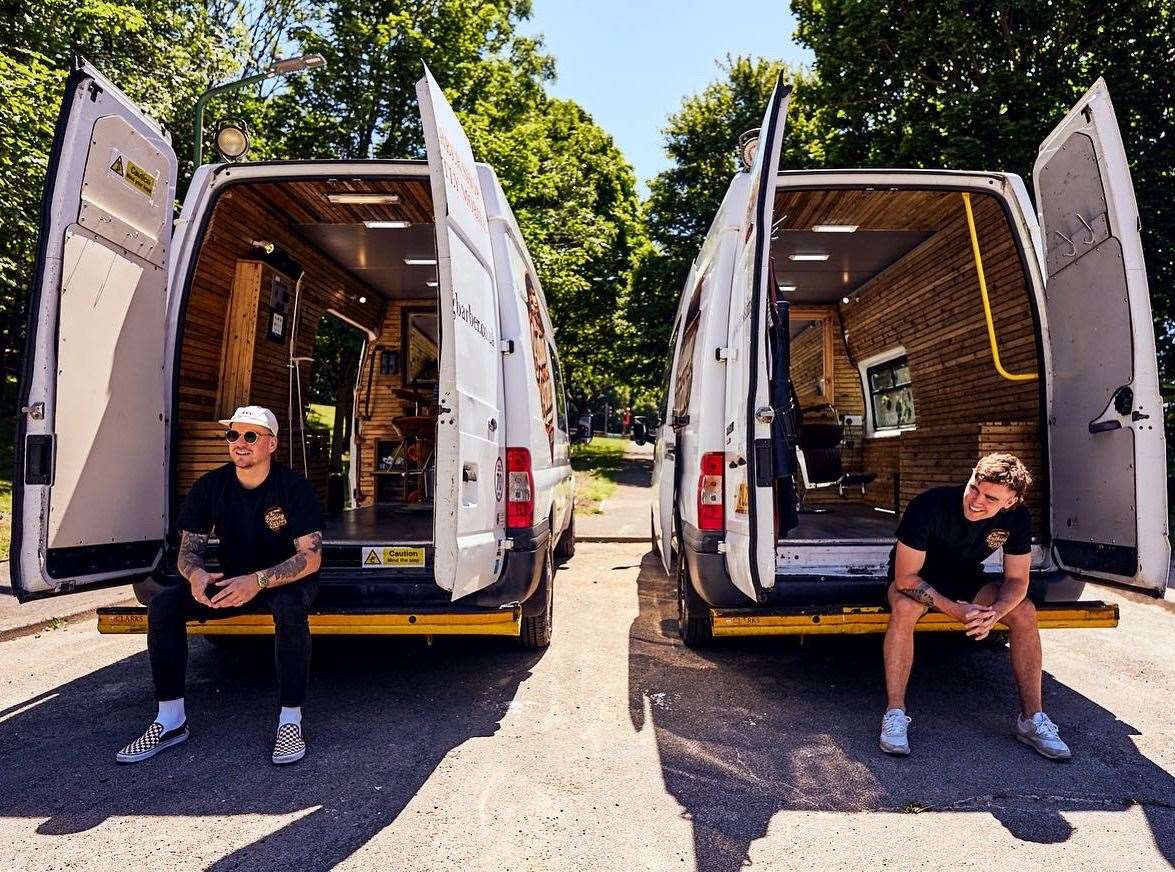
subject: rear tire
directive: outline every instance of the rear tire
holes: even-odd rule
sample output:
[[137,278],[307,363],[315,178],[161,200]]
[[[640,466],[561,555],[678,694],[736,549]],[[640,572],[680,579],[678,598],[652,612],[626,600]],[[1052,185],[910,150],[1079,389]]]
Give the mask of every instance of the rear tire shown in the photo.
[[688,576],[687,562],[684,554],[679,556],[677,563],[678,626],[680,638],[687,647],[704,647],[713,641],[712,628],[708,606],[694,590]]
[[554,556],[557,563],[561,564],[570,560],[574,557],[576,548],[575,529],[575,520],[574,509],[572,511],[571,517],[567,527],[561,535],[554,551]]
[[[523,649],[545,649],[550,645],[553,622],[553,607],[554,549],[548,547],[542,556],[543,562],[542,576],[539,586],[523,605],[519,643]],[[527,614],[528,607],[540,609],[538,613],[531,615]]]

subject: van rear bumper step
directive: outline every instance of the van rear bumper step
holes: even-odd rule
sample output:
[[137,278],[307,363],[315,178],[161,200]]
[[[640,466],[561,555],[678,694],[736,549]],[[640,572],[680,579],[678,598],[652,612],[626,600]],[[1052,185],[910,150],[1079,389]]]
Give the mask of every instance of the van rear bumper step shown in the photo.
[[[412,635],[519,636],[521,629],[521,606],[493,611],[420,610],[414,611],[367,611],[355,610],[315,613],[308,616],[311,635]],[[188,635],[273,635],[274,629],[272,617],[267,614],[246,614],[205,621],[188,621]],[[142,634],[147,632],[149,610],[144,607],[108,607],[98,609],[98,631],[103,634]]]
[[[783,608],[711,609],[712,632],[714,637],[747,636],[885,633],[890,615],[882,606],[823,606],[810,608]],[[1040,629],[1079,628],[1115,628],[1119,621],[1119,606],[1096,601],[1069,603],[1054,603],[1036,606]],[[964,625],[945,614],[934,612],[927,615],[918,622],[916,629],[920,632],[963,631]],[[1000,622],[996,628],[1006,630],[1006,626]]]

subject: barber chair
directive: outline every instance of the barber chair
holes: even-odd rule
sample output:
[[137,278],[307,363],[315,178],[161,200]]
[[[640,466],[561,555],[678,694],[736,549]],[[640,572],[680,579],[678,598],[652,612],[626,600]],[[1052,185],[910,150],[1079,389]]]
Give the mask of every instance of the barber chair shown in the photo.
[[[806,492],[823,488],[836,487],[839,496],[843,498],[847,487],[859,487],[863,498],[868,484],[876,479],[875,473],[865,471],[845,473],[842,463],[844,428],[835,407],[826,405],[801,410],[796,455],[803,486],[796,488],[798,513],[827,513],[829,509],[806,507],[804,497]],[[810,420],[809,415],[819,413],[824,417],[820,420]]]

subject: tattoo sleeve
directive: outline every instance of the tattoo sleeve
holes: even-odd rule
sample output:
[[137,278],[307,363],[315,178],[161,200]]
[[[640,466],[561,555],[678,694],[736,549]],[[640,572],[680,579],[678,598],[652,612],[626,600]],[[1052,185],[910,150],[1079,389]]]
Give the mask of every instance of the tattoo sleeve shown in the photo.
[[186,579],[190,579],[192,571],[205,569],[204,556],[209,535],[181,531],[181,541],[177,558],[177,571]]
[[935,591],[927,581],[920,581],[913,589],[905,589],[899,588],[898,591],[905,596],[929,607],[933,607]]
[[309,555],[319,555],[322,550],[322,537],[319,531],[300,538],[298,552],[286,560],[271,568],[262,571],[262,575],[265,579],[269,588],[284,585],[300,579],[311,571]]

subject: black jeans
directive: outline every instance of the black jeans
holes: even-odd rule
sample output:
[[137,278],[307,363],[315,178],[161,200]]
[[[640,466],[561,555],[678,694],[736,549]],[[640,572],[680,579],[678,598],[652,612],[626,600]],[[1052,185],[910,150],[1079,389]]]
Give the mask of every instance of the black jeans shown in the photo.
[[284,707],[301,707],[306,696],[311,652],[311,640],[308,623],[309,610],[318,592],[317,579],[310,579],[263,591],[241,608],[210,608],[194,601],[188,583],[167,587],[152,598],[148,607],[148,647],[157,701],[174,700],[184,696],[188,647],[186,621],[222,618],[241,614],[271,612],[275,627],[275,660],[279,686],[280,704]]

